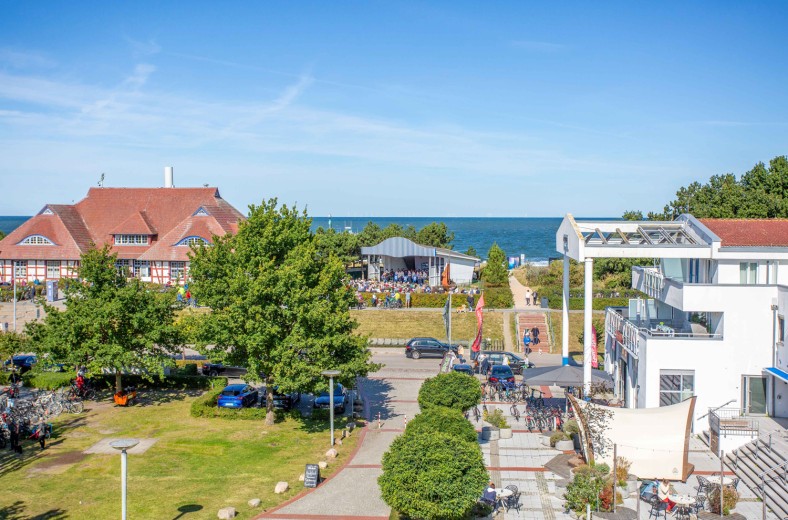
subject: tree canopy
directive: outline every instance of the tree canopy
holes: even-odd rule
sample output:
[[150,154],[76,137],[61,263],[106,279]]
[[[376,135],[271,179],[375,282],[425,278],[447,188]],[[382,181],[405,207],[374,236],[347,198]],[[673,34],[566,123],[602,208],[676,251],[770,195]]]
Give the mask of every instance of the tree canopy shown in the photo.
[[421,410],[427,410],[436,407],[452,408],[461,411],[467,410],[479,403],[482,395],[479,381],[474,377],[454,371],[450,371],[425,380],[419,391],[418,400]]
[[506,259],[504,251],[494,242],[488,252],[488,260],[482,271],[482,279],[487,285],[494,286],[502,286],[508,283],[508,274],[506,264]]
[[[788,156],[777,156],[766,165],[762,162],[757,163],[752,169],[744,173],[738,180],[733,173],[713,175],[707,183],[694,182],[676,191],[676,198],[665,206],[662,212],[651,212],[646,216],[651,220],[672,220],[683,213],[689,213],[699,218],[788,218]],[[624,214],[625,219],[642,218],[642,211],[629,211]]]
[[171,356],[180,342],[180,336],[174,322],[174,294],[160,292],[136,279],[128,279],[115,267],[116,255],[109,253],[109,245],[101,249],[92,248],[82,255],[78,274],[79,280],[65,285],[66,309],[62,311],[44,303],[47,314],[42,322],[32,322],[27,325],[27,332],[38,351],[51,353],[52,359],[69,364],[85,366],[89,372],[98,373],[108,370],[116,375],[116,390],[122,389],[121,375],[128,370],[140,370],[149,375],[163,375],[165,366],[172,364]]
[[28,344],[28,338],[24,334],[11,331],[0,334],[0,362],[1,362],[10,358],[14,355],[26,351]]
[[340,370],[339,381],[346,384],[376,368],[370,361],[365,338],[352,334],[356,324],[350,317],[349,308],[355,302],[353,292],[345,284],[344,266],[337,256],[320,251],[310,230],[311,219],[293,207],[279,206],[275,198],[257,206],[251,205],[247,221],[241,222],[237,233],[213,238],[213,245],[197,247],[193,250],[191,267],[192,289],[212,310],[201,323],[198,347],[215,359],[248,368],[248,379],[265,381],[267,400],[267,422],[273,422],[273,386],[283,392],[328,390],[327,380],[320,373],[327,369]]

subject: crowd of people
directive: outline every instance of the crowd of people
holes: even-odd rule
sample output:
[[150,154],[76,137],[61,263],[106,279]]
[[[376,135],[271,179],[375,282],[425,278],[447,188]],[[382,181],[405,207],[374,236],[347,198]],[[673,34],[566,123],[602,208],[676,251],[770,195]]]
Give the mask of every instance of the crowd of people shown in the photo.
[[424,270],[406,270],[401,269],[397,270],[388,270],[383,272],[380,277],[382,281],[387,282],[412,284],[421,285],[428,281],[428,272]]

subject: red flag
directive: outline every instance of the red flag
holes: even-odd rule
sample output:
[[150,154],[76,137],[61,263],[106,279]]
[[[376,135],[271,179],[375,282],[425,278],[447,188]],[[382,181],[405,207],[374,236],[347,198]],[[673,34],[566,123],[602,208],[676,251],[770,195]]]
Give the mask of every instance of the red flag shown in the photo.
[[483,294],[482,294],[479,299],[477,303],[475,312],[477,319],[477,334],[472,345],[471,350],[475,352],[479,352],[482,338],[483,314],[483,309],[485,304]]
[[598,368],[598,362],[597,339],[597,333],[595,328],[592,324],[591,348],[591,364],[593,368]]
[[444,288],[448,289],[450,285],[451,282],[450,277],[450,263],[446,263],[442,276],[441,284]]

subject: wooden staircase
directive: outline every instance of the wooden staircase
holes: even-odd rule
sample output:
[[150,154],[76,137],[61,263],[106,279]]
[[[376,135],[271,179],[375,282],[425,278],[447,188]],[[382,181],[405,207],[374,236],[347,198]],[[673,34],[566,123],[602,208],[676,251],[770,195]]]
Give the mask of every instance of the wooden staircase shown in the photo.
[[523,346],[522,338],[526,329],[539,328],[539,337],[540,343],[536,345],[531,344],[531,348],[534,353],[538,352],[547,353],[551,352],[551,342],[552,338],[549,337],[549,332],[547,323],[544,312],[528,312],[517,314],[517,338],[515,338],[515,348],[516,352],[523,352]]

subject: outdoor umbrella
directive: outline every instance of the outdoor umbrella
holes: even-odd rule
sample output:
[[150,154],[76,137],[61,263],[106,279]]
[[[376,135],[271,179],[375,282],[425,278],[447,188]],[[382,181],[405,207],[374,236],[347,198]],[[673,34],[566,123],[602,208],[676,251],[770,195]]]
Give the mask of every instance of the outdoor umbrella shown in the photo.
[[[575,387],[583,385],[583,366],[566,366],[553,366],[534,368],[524,370],[523,375],[523,382],[531,386],[544,386]],[[603,383],[612,384],[612,376],[601,370],[592,370],[591,384]]]

